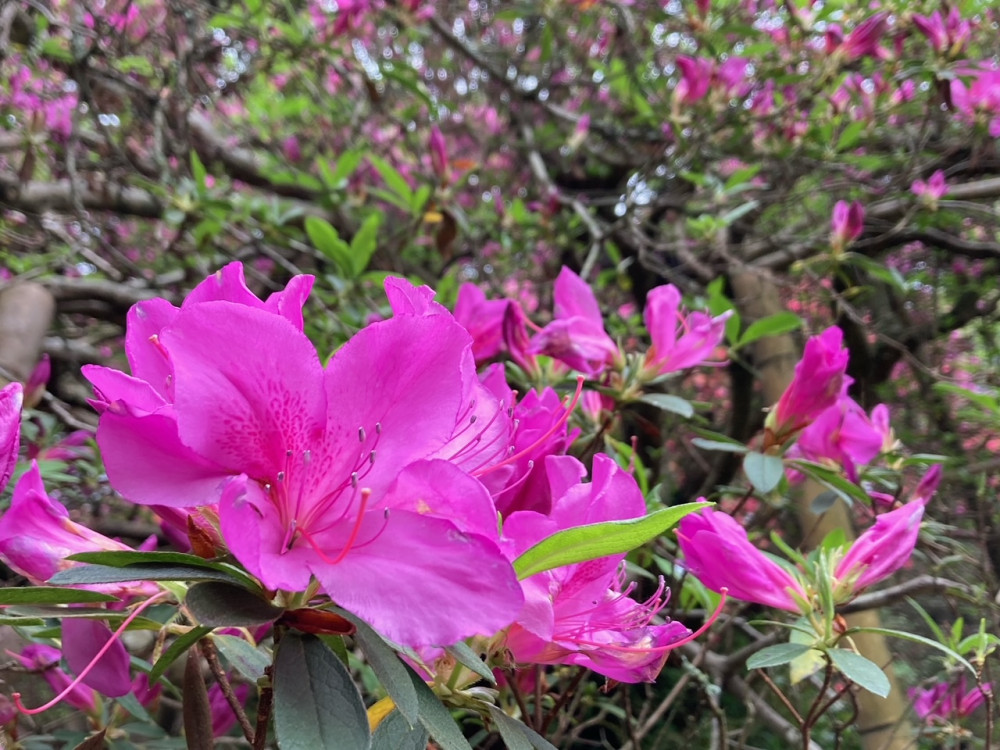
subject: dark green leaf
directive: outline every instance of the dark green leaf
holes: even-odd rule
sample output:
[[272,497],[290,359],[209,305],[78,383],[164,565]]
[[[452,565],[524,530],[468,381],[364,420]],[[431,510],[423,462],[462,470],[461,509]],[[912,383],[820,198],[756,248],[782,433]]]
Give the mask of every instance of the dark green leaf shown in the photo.
[[788,663],[810,650],[811,646],[806,644],[792,643],[783,643],[766,647],[755,653],[748,658],[746,663],[747,669],[755,669],[778,666]]
[[149,684],[155,683],[169,666],[179,657],[191,648],[203,637],[211,632],[211,628],[198,626],[178,637],[163,653],[153,666],[149,673]]
[[854,652],[838,648],[828,649],[827,653],[836,668],[848,679],[865,689],[883,698],[887,696],[891,687],[889,680],[883,671],[875,663],[863,656]]
[[747,329],[739,339],[738,346],[743,346],[765,337],[783,334],[800,329],[803,321],[795,314],[788,312],[781,312],[758,320],[749,325]]
[[243,638],[236,636],[221,634],[213,634],[211,638],[219,652],[228,663],[250,681],[255,682],[264,675],[266,667],[270,665],[271,661],[270,657],[258,648],[253,646]]
[[114,567],[103,565],[81,565],[61,571],[52,577],[48,582],[61,585],[95,584],[150,580],[151,581],[206,581],[210,580],[226,582],[238,586],[245,582],[230,573],[208,568],[166,564],[153,563],[151,564],[130,565],[123,567]]
[[23,604],[54,604],[103,602],[120,601],[117,597],[93,591],[55,587],[19,587],[17,588],[0,588],[0,606]]
[[554,746],[532,729],[521,722],[511,717],[495,706],[489,705],[489,712],[502,739],[509,750],[558,750]]
[[349,276],[353,275],[353,267],[350,246],[341,239],[336,229],[322,218],[310,215],[305,218],[305,229],[313,246],[332,262],[336,264],[338,268],[344,275]]
[[704,502],[695,502],[665,508],[640,518],[577,526],[557,532],[522,553],[513,564],[520,580],[543,571],[567,565],[630,551],[670,529],[685,516],[713,504]]
[[756,452],[750,452],[745,457],[743,463],[744,472],[756,491],[762,493],[767,493],[777,487],[784,474],[784,464],[781,458]]
[[414,725],[418,721],[419,701],[406,668],[393,649],[367,623],[348,611],[337,608],[335,611],[353,623],[357,629],[353,637],[360,647],[376,676],[403,716]]
[[669,394],[652,393],[643,395],[640,399],[641,402],[649,404],[659,409],[680,415],[688,419],[694,415],[694,409],[690,402],[677,396]]
[[475,651],[464,642],[459,642],[444,649],[449,654],[460,664],[468,668],[492,684],[496,685],[496,680],[490,668]]
[[350,246],[351,253],[352,275],[356,278],[366,269],[377,244],[377,234],[381,219],[381,214],[372,214],[366,218],[352,239]]
[[419,720],[442,750],[473,750],[448,710],[430,688],[409,665],[405,665],[413,686],[418,697],[419,707]]
[[397,171],[393,166],[381,158],[373,154],[369,154],[367,158],[372,165],[379,173],[388,188],[400,197],[405,206],[412,205],[413,192],[404,176]]
[[185,605],[199,624],[212,627],[251,627],[270,623],[278,619],[285,610],[271,605],[256,594],[241,587],[224,582],[211,581],[196,584],[189,589],[185,598]]
[[429,737],[427,730],[421,725],[411,726],[403,715],[397,710],[393,710],[378,724],[372,736],[372,750],[426,750]]
[[280,641],[275,658],[273,679],[275,735],[280,750],[318,750],[322,748],[345,748],[365,750],[372,745],[366,709],[350,673],[337,656],[315,636],[288,632]]
[[972,675],[978,674],[974,666],[954,650],[943,644],[928,638],[912,633],[883,628],[862,627],[848,629],[846,636],[856,632],[871,632],[915,642],[941,651],[970,671]]

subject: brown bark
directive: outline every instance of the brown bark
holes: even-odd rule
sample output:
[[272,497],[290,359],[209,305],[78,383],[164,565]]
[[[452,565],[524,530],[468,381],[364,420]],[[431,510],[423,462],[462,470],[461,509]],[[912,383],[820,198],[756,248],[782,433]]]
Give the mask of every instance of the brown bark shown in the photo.
[[[885,699],[863,690],[856,695],[859,711],[857,722],[865,750],[904,750],[912,746],[913,731],[905,717],[909,703],[892,670],[892,655],[884,637],[878,634],[860,633],[853,639],[861,653],[884,669],[891,685],[891,691]],[[777,402],[793,377],[794,367],[800,356],[799,346],[790,334],[762,338],[754,343],[754,358],[760,377],[764,402],[771,404]],[[808,480],[798,490],[794,498],[794,509],[803,534],[802,548],[813,549],[831,531],[842,528],[848,540],[854,539],[854,531],[845,504],[838,502],[823,514],[817,515],[811,511],[812,502],[825,488]],[[768,276],[748,270],[742,270],[731,275],[731,282],[737,307],[745,320],[752,321],[782,311],[778,290]],[[850,627],[880,627],[878,610],[851,613],[846,618]]]
[[45,335],[50,327],[55,310],[55,302],[51,294],[41,285],[31,282],[13,284],[0,290],[0,381],[5,382],[14,379],[25,381],[30,375],[40,356]]

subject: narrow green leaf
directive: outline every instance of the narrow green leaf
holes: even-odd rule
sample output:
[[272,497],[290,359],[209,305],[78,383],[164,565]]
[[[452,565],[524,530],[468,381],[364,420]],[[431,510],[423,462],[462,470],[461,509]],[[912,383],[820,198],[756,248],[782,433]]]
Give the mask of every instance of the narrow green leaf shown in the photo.
[[200,158],[193,149],[190,153],[190,160],[191,168],[197,191],[199,194],[203,194],[207,186],[207,171]]
[[429,732],[419,723],[413,727],[398,710],[393,710],[379,723],[372,735],[372,750],[426,750],[429,738]]
[[558,750],[553,745],[528,726],[508,715],[494,705],[488,705],[489,712],[503,741],[509,750]]
[[798,643],[782,643],[766,647],[755,653],[746,660],[747,669],[757,669],[778,666],[791,662],[811,649],[810,645]]
[[308,236],[314,247],[337,266],[341,273],[347,276],[353,275],[353,267],[350,246],[341,239],[336,229],[328,222],[319,217],[310,215],[306,217],[304,225]]
[[413,192],[405,178],[391,165],[381,158],[373,154],[369,154],[367,158],[372,165],[379,173],[388,188],[402,198],[407,206],[412,205]]
[[185,567],[203,568],[221,572],[244,582],[246,588],[259,589],[257,581],[232,564],[205,559],[191,554],[177,552],[161,551],[152,552],[148,551],[116,550],[110,551],[77,553],[65,559],[73,561],[119,568],[132,565],[151,563],[156,564],[173,564]]
[[178,637],[163,653],[153,666],[149,673],[149,683],[153,685],[173,662],[197,643],[197,641],[211,632],[211,628],[198,626]]
[[468,668],[492,684],[496,685],[496,680],[491,669],[473,649],[464,642],[459,642],[445,648],[445,651],[453,657],[460,664]]
[[321,748],[346,748],[365,750],[371,746],[371,737],[365,705],[350,673],[337,656],[315,636],[288,632],[280,641],[275,658],[273,679],[275,736],[280,750],[317,750]]
[[744,472],[756,491],[763,493],[767,493],[777,487],[784,474],[784,464],[781,458],[756,452],[750,452],[745,457],[743,463]]
[[962,665],[974,675],[979,674],[972,664],[952,649],[947,646],[925,637],[911,633],[882,628],[863,627],[849,629],[844,635],[849,635],[856,632],[871,632],[911,641],[922,644],[940,651],[944,653]]
[[887,696],[891,688],[890,682],[881,668],[875,663],[863,656],[854,652],[832,647],[827,653],[836,668],[848,679],[865,689],[883,698]]
[[629,551],[662,534],[678,523],[684,516],[713,504],[704,502],[694,502],[662,509],[640,518],[585,525],[562,530],[543,540],[520,555],[513,564],[519,580],[546,570]]
[[87,590],[37,586],[37,587],[0,588],[0,606],[24,604],[54,604],[77,603],[106,602],[119,601],[115,596]]
[[677,414],[688,419],[694,415],[694,408],[690,402],[677,396],[669,394],[652,393],[643,395],[639,400],[662,410]]
[[692,444],[705,450],[736,453],[741,454],[748,453],[750,449],[746,446],[737,442],[732,442],[712,440],[696,437],[691,440]]
[[352,274],[355,279],[362,274],[368,265],[377,245],[377,235],[381,220],[381,214],[372,214],[367,217],[352,239],[350,246],[351,254]]
[[472,750],[471,746],[464,736],[461,730],[448,710],[430,688],[409,665],[405,665],[408,674],[419,701],[419,720],[442,750]]
[[353,623],[357,629],[353,637],[360,647],[373,671],[388,694],[393,700],[397,708],[412,725],[418,721],[419,707],[418,697],[404,664],[393,649],[364,621],[346,610],[336,608],[333,610]]
[[207,568],[154,563],[119,567],[86,564],[72,567],[59,572],[50,579],[49,583],[61,585],[92,584],[112,583],[134,581],[222,581],[238,586],[245,582],[229,573]]
[[213,634],[211,638],[219,652],[228,663],[250,681],[255,682],[265,674],[265,669],[271,664],[271,658],[261,650],[253,646],[242,637],[223,634]]
[[749,325],[747,329],[738,340],[738,346],[743,346],[765,337],[783,334],[800,329],[802,325],[802,318],[790,312],[779,312],[756,321]]
[[212,627],[252,627],[269,623],[278,619],[285,610],[271,605],[256,594],[242,587],[219,581],[209,581],[196,584],[189,589],[185,598],[185,605],[199,624]]

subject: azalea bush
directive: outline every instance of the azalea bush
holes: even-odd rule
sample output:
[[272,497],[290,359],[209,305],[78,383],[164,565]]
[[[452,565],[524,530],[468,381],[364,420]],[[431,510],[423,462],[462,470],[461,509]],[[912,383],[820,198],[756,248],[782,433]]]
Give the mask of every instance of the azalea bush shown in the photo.
[[997,354],[998,18],[991,2],[545,2],[163,2],[159,0],[42,0],[0,9],[0,334],[2,501],[3,742],[26,747],[470,747],[710,746],[903,748],[995,744],[996,592],[1000,575]]

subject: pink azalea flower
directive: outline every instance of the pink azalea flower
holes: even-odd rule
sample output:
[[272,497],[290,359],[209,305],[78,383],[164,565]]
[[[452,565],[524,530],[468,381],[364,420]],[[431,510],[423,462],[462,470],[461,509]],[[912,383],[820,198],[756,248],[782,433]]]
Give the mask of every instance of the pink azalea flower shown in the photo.
[[911,192],[921,198],[925,204],[932,208],[935,208],[939,199],[947,192],[947,188],[945,176],[943,170],[936,170],[929,178],[926,182],[920,179],[915,180],[911,186]]
[[676,103],[681,104],[690,103],[700,100],[708,93],[714,70],[714,63],[711,59],[689,57],[680,54],[675,62],[680,73],[680,79],[674,89],[673,97]]
[[835,204],[831,222],[831,245],[835,252],[840,252],[849,244],[863,233],[865,212],[863,205],[859,201],[848,202],[841,200]]
[[[269,589],[305,591],[314,577],[332,599],[361,616],[391,639],[410,645],[448,644],[473,634],[491,632],[509,623],[522,600],[514,572],[498,548],[495,508],[485,488],[455,464],[472,471],[505,457],[508,445],[491,437],[509,433],[507,410],[477,380],[469,336],[439,304],[428,302],[417,289],[399,296],[415,307],[424,299],[426,314],[402,314],[368,326],[337,351],[324,369],[314,348],[290,317],[301,319],[301,298],[294,295],[294,305],[218,300],[185,304],[149,337],[126,336],[133,377],[102,368],[86,368],[102,412],[98,435],[111,484],[134,502],[179,507],[219,504],[221,532],[233,555]],[[302,289],[304,283],[293,279],[288,288]]]
[[47,385],[51,374],[51,363],[49,355],[44,352],[38,363],[32,371],[24,387],[24,399],[29,408],[40,401]]
[[913,24],[927,39],[933,49],[938,52],[953,57],[959,54],[968,42],[972,29],[970,22],[962,18],[957,6],[952,6],[946,17],[942,17],[940,11],[935,11],[929,17],[917,13],[912,16]]
[[[61,653],[58,648],[42,644],[29,644],[18,654],[7,651],[14,658],[26,669],[33,672],[40,672],[56,695],[60,694],[69,687],[74,678],[58,667],[61,657]],[[79,682],[64,696],[64,700],[70,705],[89,714],[94,714],[97,710],[97,696],[95,690]]]
[[[81,618],[65,617],[62,621],[62,646],[67,665],[73,673],[80,674],[95,658],[100,649],[112,638],[113,633],[103,621]],[[108,649],[82,679],[82,683],[108,697],[118,697],[132,692],[132,683],[130,675],[130,657],[120,639],[115,639]]]
[[438,179],[444,182],[448,181],[450,171],[447,147],[443,134],[435,124],[431,129],[429,140],[430,159],[434,173]]
[[882,11],[875,14],[857,25],[842,41],[838,38],[840,34],[839,27],[827,34],[827,53],[840,55],[845,61],[853,61],[865,56],[884,57],[885,52],[879,48],[879,43],[888,29],[889,23],[889,13]]
[[586,375],[595,376],[602,372],[619,355],[617,346],[605,331],[600,309],[593,292],[588,284],[568,268],[563,267],[555,283],[555,301],[554,320],[542,329],[532,340],[530,351],[555,357],[570,367]]
[[480,287],[471,283],[464,283],[459,290],[454,312],[455,319],[469,332],[473,340],[473,353],[477,364],[491,359],[499,355],[503,346],[503,322],[509,304],[509,300],[488,300]]
[[[213,683],[208,689],[209,704],[212,720],[212,732],[214,737],[220,737],[226,735],[236,724],[237,718],[221,689],[217,683]],[[250,693],[250,685],[240,683],[233,686],[233,692],[240,703],[245,705]]]
[[735,598],[797,613],[803,610],[806,594],[800,582],[788,571],[751,544],[743,527],[728,514],[706,508],[699,512],[686,516],[681,520],[677,533],[684,566],[709,589],[718,592],[727,587],[729,595]]
[[[618,572],[625,555],[615,555],[539,573],[522,581],[526,603],[505,637],[505,644],[517,663],[578,664],[621,682],[653,681],[662,667],[671,644],[691,634],[680,622],[652,625],[652,620],[665,604],[662,584],[650,599],[640,603],[629,596],[633,587],[626,585]],[[547,464],[564,463],[566,470],[550,473],[555,499],[550,515],[529,511],[514,512],[504,523],[503,534],[511,559],[558,530],[582,524],[643,516],[646,507],[635,481],[606,456],[598,455],[594,458],[592,483],[580,483],[572,457],[549,457]]]
[[915,713],[928,724],[953,722],[969,716],[986,701],[987,695],[991,690],[991,684],[987,683],[967,689],[965,676],[961,675],[954,681],[937,683],[931,687],[923,689],[913,688],[909,689],[909,696],[913,703]]
[[690,368],[706,361],[719,345],[725,333],[725,324],[731,313],[714,317],[698,312],[683,314],[681,310],[681,293],[674,285],[667,285],[654,288],[647,297],[645,318],[652,342],[646,356],[645,368],[658,374],[664,374]]
[[936,466],[929,470],[915,492],[914,499],[897,509],[878,516],[874,525],[855,540],[837,566],[834,572],[835,584],[835,596],[842,601],[889,576],[901,568],[909,561],[918,539],[920,525],[926,504],[935,490],[940,477],[940,467]]
[[[45,491],[37,463],[33,461],[30,468],[19,480],[14,490],[10,507],[0,518],[0,555],[7,565],[36,584],[43,583],[60,571],[76,565],[64,558],[75,553],[108,550],[120,551],[132,549],[71,520],[65,507],[50,498]],[[120,593],[149,593],[149,584],[108,584],[92,587],[116,595]]]
[[1000,70],[986,66],[974,67],[960,71],[965,77],[971,77],[971,82],[962,77],[951,80],[950,91],[952,105],[965,121],[974,122],[981,120],[987,123],[989,135],[1000,138]]
[[23,400],[23,389],[20,383],[14,382],[4,387],[0,392],[0,491],[4,490],[12,475],[18,458],[20,443],[20,433],[21,411]]
[[842,346],[843,332],[835,326],[807,340],[802,360],[796,365],[793,379],[767,418],[766,425],[771,434],[771,444],[780,444],[807,426],[824,411],[835,404],[845,393],[852,380],[845,374],[850,353]]
[[848,478],[855,483],[858,479],[857,466],[867,464],[883,450],[884,436],[855,401],[847,396],[842,396],[830,407],[817,416],[815,420],[802,431],[795,446],[796,452],[811,461],[820,462],[826,460],[843,467]]

